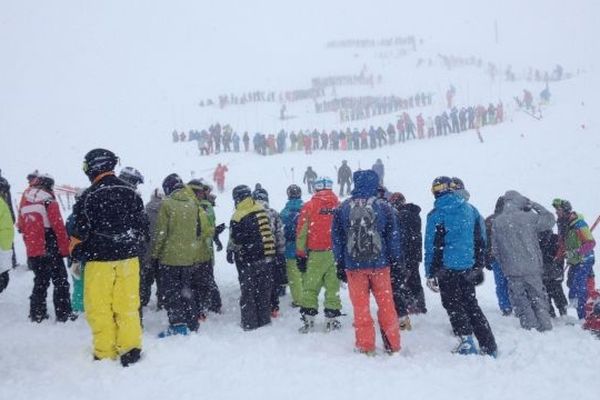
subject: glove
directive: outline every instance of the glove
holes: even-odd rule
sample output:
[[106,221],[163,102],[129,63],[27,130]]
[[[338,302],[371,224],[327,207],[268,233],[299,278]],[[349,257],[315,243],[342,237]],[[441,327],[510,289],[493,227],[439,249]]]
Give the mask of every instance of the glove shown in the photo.
[[336,274],[338,279],[342,282],[347,283],[347,276],[345,267],[345,263],[343,260],[341,261],[336,262],[335,267],[336,265]]
[[439,293],[440,289],[438,283],[437,278],[433,277],[434,278],[427,278],[427,282],[426,283],[428,288],[432,291],[436,293]]
[[230,264],[234,264],[235,260],[234,253],[232,250],[228,250],[226,256],[227,262]]
[[73,261],[70,267],[70,272],[72,276],[75,280],[80,280],[81,278],[81,263],[78,261]]
[[298,270],[302,273],[305,273],[307,269],[307,257],[301,256],[297,256],[296,258],[296,262]]
[[480,268],[473,268],[469,270],[468,270],[465,275],[465,279],[470,283],[476,286],[481,284],[482,282],[483,284],[484,277],[483,270]]
[[215,227],[215,235],[220,235],[225,229],[225,223],[221,223]]
[[576,258],[579,254],[577,250],[570,250],[566,252],[566,258],[569,259]]
[[218,236],[215,233],[215,238],[214,236],[213,240],[216,246],[216,251],[218,252],[222,251],[223,247],[223,246]]
[[600,317],[600,302],[597,302],[594,306],[593,310],[593,314],[598,317]]

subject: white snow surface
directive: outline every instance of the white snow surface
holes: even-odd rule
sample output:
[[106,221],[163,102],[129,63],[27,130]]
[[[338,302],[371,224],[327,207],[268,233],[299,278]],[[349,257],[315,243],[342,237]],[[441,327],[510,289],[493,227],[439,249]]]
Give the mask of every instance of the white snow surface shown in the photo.
[[[567,198],[591,223],[599,213],[600,136],[598,58],[592,42],[600,33],[592,21],[599,8],[592,0],[567,5],[560,1],[498,2],[478,12],[470,2],[428,2],[407,6],[395,1],[369,2],[258,2],[244,5],[233,2],[74,2],[61,0],[54,2],[8,2],[0,18],[0,35],[4,58],[0,71],[0,169],[12,184],[15,199],[25,186],[25,175],[37,168],[53,175],[58,183],[86,186],[86,179],[80,168],[84,153],[97,146],[114,149],[123,164],[138,167],[148,180],[141,190],[145,201],[169,172],[209,179],[217,162],[228,164],[227,191],[218,197],[217,220],[227,223],[234,207],[229,192],[235,185],[260,183],[269,191],[272,208],[284,207],[286,186],[298,182],[309,164],[321,175],[335,176],[335,168],[345,158],[353,169],[368,168],[380,157],[386,165],[386,186],[422,207],[422,220],[433,205],[429,182],[438,175],[461,176],[471,194],[471,202],[485,215],[491,214],[496,198],[511,188],[550,208],[553,197]],[[282,315],[266,328],[244,333],[239,326],[239,288],[235,270],[219,252],[214,269],[224,302],[223,315],[209,315],[197,335],[159,339],[156,335],[168,325],[165,311],[156,312],[154,298],[146,311],[142,362],[125,370],[115,361],[92,362],[91,333],[84,318],[62,325],[49,320],[37,326],[27,320],[33,274],[23,266],[11,272],[11,282],[0,298],[0,399],[216,399],[333,398],[582,399],[598,398],[600,342],[578,327],[556,319],[553,331],[541,334],[520,329],[517,318],[502,316],[497,307],[492,273],[477,290],[479,302],[494,331],[499,349],[498,358],[451,355],[456,342],[438,295],[426,291],[429,313],[412,318],[414,330],[402,333],[402,351],[395,357],[384,355],[378,337],[378,355],[372,359],[353,352],[352,308],[345,288],[341,293],[345,315],[342,331],[326,334],[319,314],[317,332],[303,336],[296,331],[300,324],[298,312],[290,307],[290,294],[282,298]],[[370,72],[383,76],[383,84],[372,88],[338,88],[338,95],[396,94],[402,96],[423,90],[435,92],[434,105],[422,110],[425,116],[443,111],[445,90],[451,83],[457,88],[457,105],[504,101],[506,123],[482,129],[483,144],[473,131],[360,152],[316,152],[309,157],[297,152],[264,157],[253,154],[228,154],[199,158],[194,142],[171,144],[171,130],[202,129],[215,122],[229,123],[239,132],[344,128],[333,114],[313,115],[311,101],[288,105],[288,114],[298,116],[282,124],[278,119],[279,103],[199,109],[198,101],[224,93],[263,89],[284,90],[309,87],[311,76],[356,73],[366,64]],[[415,68],[417,57],[435,57],[437,53],[481,57],[520,72],[531,66],[551,70],[557,62],[575,77],[550,85],[553,97],[539,121],[514,109],[512,98],[528,87],[536,97],[543,83],[492,81],[477,68]],[[326,50],[325,43],[333,39],[390,37],[410,34],[424,38],[416,53],[400,59],[377,59],[375,50]],[[392,114],[348,125],[360,127],[395,121]],[[15,239],[19,261],[26,260],[20,235]],[[500,44],[493,42],[493,19],[500,26]]]

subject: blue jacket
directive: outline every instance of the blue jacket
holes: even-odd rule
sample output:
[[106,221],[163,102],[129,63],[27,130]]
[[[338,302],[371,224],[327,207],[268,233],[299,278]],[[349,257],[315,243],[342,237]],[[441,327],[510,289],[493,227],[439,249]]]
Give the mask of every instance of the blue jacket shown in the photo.
[[379,257],[361,262],[352,259],[346,248],[350,224],[350,211],[353,200],[358,199],[368,199],[376,197],[379,179],[376,173],[372,170],[356,171],[353,176],[355,188],[352,192],[352,197],[343,202],[335,211],[332,226],[333,253],[337,264],[344,265],[346,269],[352,270],[354,269],[381,268],[389,266],[394,262],[402,262],[403,258],[399,227],[397,222],[397,218],[392,207],[385,201],[381,199],[375,200],[372,205],[376,219],[376,229],[382,240],[382,250]]
[[280,213],[280,217],[284,226],[285,248],[285,255],[286,259],[295,259],[296,255],[296,229],[298,217],[301,209],[303,205],[303,201],[300,199],[292,199],[287,202],[284,208]]
[[442,268],[460,271],[483,266],[486,243],[486,234],[484,222],[477,209],[456,193],[448,193],[435,200],[434,209],[428,214],[427,219],[425,241],[425,269],[427,278],[432,277]]

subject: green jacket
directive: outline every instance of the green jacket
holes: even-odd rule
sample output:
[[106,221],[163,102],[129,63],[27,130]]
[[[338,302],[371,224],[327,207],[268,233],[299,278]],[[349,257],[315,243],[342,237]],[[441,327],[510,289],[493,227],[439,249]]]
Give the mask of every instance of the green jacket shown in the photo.
[[176,191],[163,201],[159,210],[154,235],[154,245],[152,251],[152,258],[157,258],[162,265],[177,266],[190,266],[200,263],[206,257],[202,244],[208,237],[212,238],[215,229],[210,227],[210,223],[206,214],[192,193],[185,188]]
[[0,250],[9,251],[12,247],[14,236],[14,224],[11,213],[7,204],[4,199],[0,198]]

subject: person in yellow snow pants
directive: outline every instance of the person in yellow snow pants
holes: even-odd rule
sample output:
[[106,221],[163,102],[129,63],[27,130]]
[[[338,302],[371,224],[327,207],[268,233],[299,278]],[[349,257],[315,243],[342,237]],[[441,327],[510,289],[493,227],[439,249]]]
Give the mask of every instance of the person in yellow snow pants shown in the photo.
[[84,281],[84,304],[87,319],[93,334],[94,355],[97,359],[114,358],[131,350],[141,348],[142,334],[139,312],[140,303],[139,294],[139,259],[138,257],[115,261],[91,261],[86,263]]

